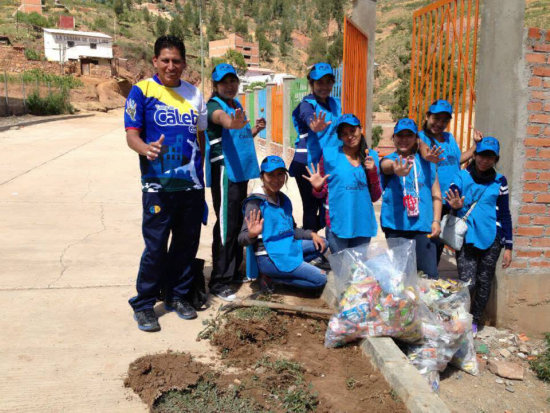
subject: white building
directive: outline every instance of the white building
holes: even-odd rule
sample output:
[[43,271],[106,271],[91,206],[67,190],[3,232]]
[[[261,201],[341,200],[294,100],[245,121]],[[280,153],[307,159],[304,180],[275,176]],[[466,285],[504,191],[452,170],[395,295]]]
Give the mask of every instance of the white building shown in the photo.
[[52,29],[44,28],[44,44],[45,56],[47,60],[52,61],[65,62],[69,60],[81,60],[82,58],[95,59],[113,59],[112,44],[112,37],[103,33],[95,32],[83,32],[70,30]]

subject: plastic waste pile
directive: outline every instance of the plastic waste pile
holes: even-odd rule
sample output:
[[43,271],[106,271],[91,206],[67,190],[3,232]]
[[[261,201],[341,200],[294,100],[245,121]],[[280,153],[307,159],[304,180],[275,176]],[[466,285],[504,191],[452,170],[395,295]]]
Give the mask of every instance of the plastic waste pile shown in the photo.
[[439,375],[449,363],[473,375],[479,374],[472,332],[472,318],[469,313],[470,299],[467,285],[451,280],[432,280],[417,277],[414,240],[389,240],[388,249],[373,245],[345,250],[329,258],[335,275],[335,286],[340,299],[337,313],[330,319],[325,338],[325,347],[336,347],[369,336],[389,336],[407,343],[409,359],[426,379],[434,391],[439,390]]
[[410,240],[396,245],[391,249],[375,249],[364,247],[346,250],[330,258],[332,267],[340,270],[335,272],[337,289],[340,297],[338,314],[332,317],[329,323],[325,338],[325,347],[337,347],[367,336],[391,336],[411,342],[418,341],[421,337],[420,321],[417,316],[419,295],[415,285],[416,270],[415,261],[411,263],[410,254],[414,245]]

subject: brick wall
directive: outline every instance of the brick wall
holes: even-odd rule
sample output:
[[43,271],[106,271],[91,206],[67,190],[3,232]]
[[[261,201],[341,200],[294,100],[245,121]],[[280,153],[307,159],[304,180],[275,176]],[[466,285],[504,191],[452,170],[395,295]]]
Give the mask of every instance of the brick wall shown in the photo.
[[529,75],[528,84],[527,125],[524,139],[522,144],[525,157],[522,180],[522,189],[520,205],[515,225],[514,256],[512,267],[530,272],[547,271],[550,267],[550,30],[544,30],[536,28],[529,28],[526,42],[525,59]]

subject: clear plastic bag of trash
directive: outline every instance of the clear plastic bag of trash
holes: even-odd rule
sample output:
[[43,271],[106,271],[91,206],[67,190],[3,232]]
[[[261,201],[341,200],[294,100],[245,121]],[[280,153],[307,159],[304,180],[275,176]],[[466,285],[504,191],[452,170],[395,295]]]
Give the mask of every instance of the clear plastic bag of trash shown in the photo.
[[417,276],[415,252],[415,244],[413,240],[399,239],[390,239],[387,246],[375,243],[365,246],[344,250],[328,258],[335,275],[335,286],[339,300],[338,313],[331,318],[325,337],[325,347],[337,347],[367,336],[387,336],[399,338],[408,342],[415,342],[421,338],[419,321],[416,315],[419,296],[416,286]]
[[419,305],[419,318],[421,319],[422,343],[414,346],[409,346],[407,354],[410,360],[426,378],[434,390],[434,375],[427,374],[433,371],[443,372],[449,363],[473,375],[478,375],[478,365],[474,345],[472,331],[472,317],[468,311],[470,304],[470,298],[467,286],[458,282],[450,280],[435,280],[419,279],[418,284],[421,301]]

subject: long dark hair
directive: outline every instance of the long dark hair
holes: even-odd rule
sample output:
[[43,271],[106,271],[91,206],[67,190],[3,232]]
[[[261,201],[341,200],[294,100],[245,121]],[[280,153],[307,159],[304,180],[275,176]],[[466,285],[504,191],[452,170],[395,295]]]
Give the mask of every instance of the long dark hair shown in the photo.
[[[366,162],[367,153],[366,153],[369,148],[365,137],[363,133],[361,133],[360,144],[359,143],[358,155],[361,165],[364,171],[366,176],[368,177],[368,172],[366,168],[365,162]],[[337,130],[337,134],[339,139],[341,139],[340,136],[340,127],[338,127]],[[357,128],[361,128],[361,126],[356,126]]]

